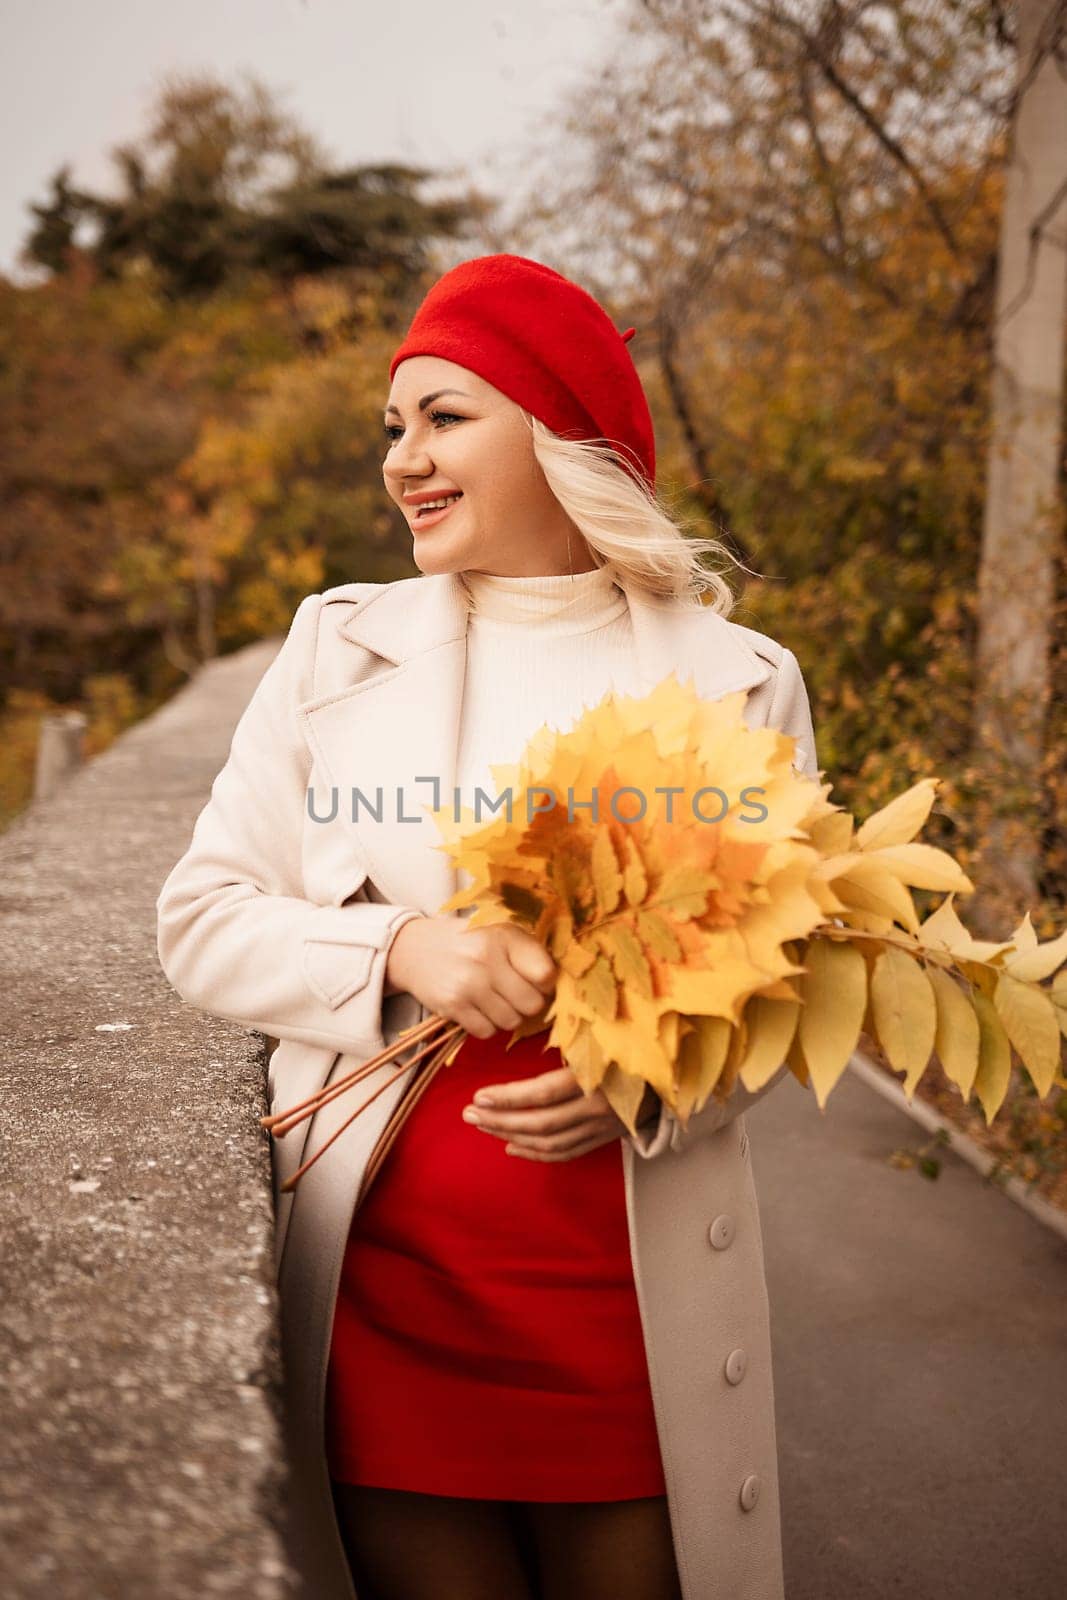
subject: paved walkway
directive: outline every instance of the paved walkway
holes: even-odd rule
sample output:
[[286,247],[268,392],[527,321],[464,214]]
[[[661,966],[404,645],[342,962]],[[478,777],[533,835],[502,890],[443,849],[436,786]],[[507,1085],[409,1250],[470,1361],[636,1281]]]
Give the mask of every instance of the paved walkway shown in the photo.
[[747,1117],[760,1204],[772,1317],[787,1600],[1057,1600],[1064,1592],[1061,1529],[1067,1432],[1067,1245],[945,1149],[937,1181],[887,1163],[893,1150],[923,1145],[931,1135],[847,1072],[820,1113],[812,1095],[789,1078]]

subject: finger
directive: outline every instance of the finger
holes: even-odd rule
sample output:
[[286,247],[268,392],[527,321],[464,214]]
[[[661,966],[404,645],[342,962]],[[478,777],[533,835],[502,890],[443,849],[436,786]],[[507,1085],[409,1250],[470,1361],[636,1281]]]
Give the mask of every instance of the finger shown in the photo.
[[594,1124],[586,1122],[568,1129],[548,1134],[538,1134],[517,1132],[510,1135],[500,1134],[500,1138],[509,1139],[511,1143],[522,1149],[548,1152],[569,1150],[594,1139],[602,1142],[618,1136],[618,1129],[608,1129],[602,1121]]
[[502,1030],[511,1031],[525,1020],[523,1014],[515,1009],[504,996],[497,991],[497,985],[487,973],[470,997],[469,1005],[480,1013],[487,1022],[491,1023],[494,1031]]
[[521,933],[507,942],[507,956],[510,964],[520,975],[545,993],[552,993],[558,978],[558,969],[548,950],[532,937]]
[[480,1009],[471,1004],[457,1010],[455,1018],[466,1032],[476,1038],[487,1040],[493,1037],[498,1030],[497,1026]]
[[580,1099],[560,1103],[550,1107],[507,1110],[491,1110],[477,1106],[473,1108],[478,1118],[477,1126],[504,1138],[513,1137],[533,1138],[569,1134],[579,1131],[606,1130],[618,1124],[614,1116],[592,1110]]
[[522,1109],[550,1105],[582,1097],[582,1091],[571,1069],[566,1066],[532,1077],[510,1080],[504,1083],[484,1086],[474,1095],[474,1102],[478,1107],[489,1106],[494,1110]]
[[548,1002],[545,993],[504,960],[493,972],[494,985],[498,993],[524,1017],[535,1017],[545,1010]]
[[569,1149],[561,1151],[540,1151],[511,1144],[505,1146],[505,1153],[520,1159],[545,1162],[556,1162],[574,1159],[608,1142],[607,1138],[601,1136],[587,1140]]
[[497,992],[490,990],[480,998],[478,1004],[485,1015],[491,1019],[497,1030],[511,1032],[526,1019],[523,1013],[510,1004],[508,1000]]

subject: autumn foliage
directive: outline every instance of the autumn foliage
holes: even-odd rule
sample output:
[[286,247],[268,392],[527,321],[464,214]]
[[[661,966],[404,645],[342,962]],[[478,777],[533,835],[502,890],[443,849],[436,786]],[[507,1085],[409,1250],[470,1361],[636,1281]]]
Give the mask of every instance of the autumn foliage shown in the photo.
[[[1067,933],[1041,946],[1027,916],[1011,937],[997,943],[972,939],[955,914],[953,897],[974,887],[949,853],[915,839],[931,809],[937,780],[924,779],[856,827],[853,816],[829,799],[832,787],[796,772],[793,739],[771,728],[749,729],[743,719],[744,692],[705,702],[671,675],[645,698],[609,695],[564,734],[543,728],[517,764],[492,768],[497,790],[512,799],[512,816],[474,827],[472,811],[434,813],[453,863],[471,879],[442,909],[473,908],[472,927],[516,920],[550,949],[561,973],[547,1012],[516,1029],[516,1038],[553,1024],[548,1043],[559,1048],[586,1092],[599,1087],[630,1129],[647,1082],[684,1123],[713,1094],[725,1099],[738,1079],[754,1092],[785,1062],[823,1108],[866,1027],[904,1077],[909,1098],[935,1052],[965,1101],[975,1093],[989,1122],[1005,1099],[1013,1047],[1041,1096],[1060,1084],[1060,1030],[1067,1036]],[[910,890],[945,891],[944,903],[920,922]],[[663,814],[666,794],[674,796],[676,815]],[[1049,992],[1039,984],[1064,968]],[[574,802],[595,797],[592,811]]]

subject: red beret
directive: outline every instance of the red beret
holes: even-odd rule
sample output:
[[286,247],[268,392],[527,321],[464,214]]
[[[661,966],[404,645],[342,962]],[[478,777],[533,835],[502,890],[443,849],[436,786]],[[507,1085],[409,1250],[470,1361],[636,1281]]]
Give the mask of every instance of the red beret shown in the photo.
[[647,398],[626,344],[636,329],[620,333],[599,303],[585,290],[547,266],[515,254],[495,254],[464,262],[443,275],[426,294],[389,366],[390,380],[402,361],[417,354],[441,357],[473,371],[563,437],[581,440],[605,439],[618,450],[628,466],[655,488],[655,439]]

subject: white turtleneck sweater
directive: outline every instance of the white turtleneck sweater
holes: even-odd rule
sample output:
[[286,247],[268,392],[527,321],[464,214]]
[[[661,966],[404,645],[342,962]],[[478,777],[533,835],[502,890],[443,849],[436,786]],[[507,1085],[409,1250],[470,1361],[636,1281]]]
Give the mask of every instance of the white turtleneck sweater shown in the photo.
[[[545,724],[563,732],[610,690],[627,694],[640,693],[628,601],[608,568],[600,568],[576,574],[505,577],[468,571],[461,576],[469,598],[467,659],[455,780],[463,807],[473,807],[478,786],[495,802],[498,791],[489,766],[518,760],[529,739]],[[482,823],[491,823],[494,813],[482,802]],[[465,888],[472,880],[462,872],[457,880]]]
[[[638,672],[628,600],[606,567],[578,574],[507,577],[469,572],[461,574],[468,598],[467,660],[455,778],[462,805],[473,807],[476,787],[482,787],[494,802],[498,792],[488,765],[517,761],[530,737],[546,724],[563,732],[610,691],[639,695],[643,688]],[[660,1153],[670,1136],[673,1119],[655,1096],[658,1109],[630,1142],[643,1157]],[[462,869],[457,872],[457,887],[468,888],[473,879]],[[483,803],[482,820],[490,823],[494,816]],[[473,907],[458,912],[469,917]]]
[[606,568],[576,574],[503,577],[472,572],[462,575],[470,600],[467,653],[456,776],[463,805],[473,805],[475,786],[497,794],[489,765],[517,760],[529,739],[543,724],[564,731],[611,689],[634,694],[639,688],[627,599]]

